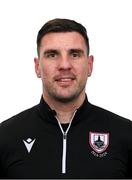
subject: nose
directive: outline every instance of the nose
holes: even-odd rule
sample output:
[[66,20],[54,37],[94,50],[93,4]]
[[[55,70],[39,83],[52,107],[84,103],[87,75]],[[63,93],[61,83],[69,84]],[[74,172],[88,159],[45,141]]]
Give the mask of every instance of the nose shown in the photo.
[[71,62],[69,58],[65,56],[64,56],[60,58],[59,65],[58,66],[59,70],[69,70],[73,67],[72,66]]

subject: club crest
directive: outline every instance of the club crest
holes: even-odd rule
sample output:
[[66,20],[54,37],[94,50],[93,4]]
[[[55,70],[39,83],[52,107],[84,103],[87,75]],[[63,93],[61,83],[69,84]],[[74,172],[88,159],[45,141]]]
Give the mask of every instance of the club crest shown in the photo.
[[107,148],[109,144],[109,133],[102,133],[94,132],[90,132],[89,137],[89,141],[90,145],[94,151],[98,152],[96,153],[101,153],[105,151]]

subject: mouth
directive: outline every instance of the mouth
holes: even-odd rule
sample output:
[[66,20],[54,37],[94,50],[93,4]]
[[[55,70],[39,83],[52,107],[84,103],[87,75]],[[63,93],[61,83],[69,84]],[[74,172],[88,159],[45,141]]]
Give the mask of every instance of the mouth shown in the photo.
[[55,78],[55,81],[61,86],[68,86],[72,84],[75,79],[75,77],[73,76],[63,76]]

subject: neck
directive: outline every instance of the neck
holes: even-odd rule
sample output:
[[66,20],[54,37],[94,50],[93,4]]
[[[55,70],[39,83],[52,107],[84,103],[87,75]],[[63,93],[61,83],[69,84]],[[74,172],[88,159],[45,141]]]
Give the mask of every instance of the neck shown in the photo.
[[82,94],[77,98],[71,102],[65,103],[59,102],[61,101],[57,101],[54,99],[52,99],[48,97],[43,94],[43,97],[46,102],[51,108],[52,109],[54,109],[57,113],[57,118],[60,122],[61,123],[69,123],[71,120],[75,111],[83,104],[85,97],[85,93]]

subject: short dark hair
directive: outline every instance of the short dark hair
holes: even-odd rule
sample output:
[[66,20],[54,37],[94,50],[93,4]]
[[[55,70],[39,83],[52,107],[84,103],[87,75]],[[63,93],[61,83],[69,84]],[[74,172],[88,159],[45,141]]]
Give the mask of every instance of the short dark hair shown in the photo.
[[41,41],[44,36],[45,35],[52,32],[72,32],[74,31],[80,33],[83,37],[85,41],[87,48],[87,54],[89,55],[90,48],[89,45],[89,39],[87,35],[87,31],[85,27],[81,24],[73,20],[67,19],[63,19],[58,18],[51,20],[44,24],[39,31],[37,37],[37,51],[39,56],[39,50],[41,43]]

